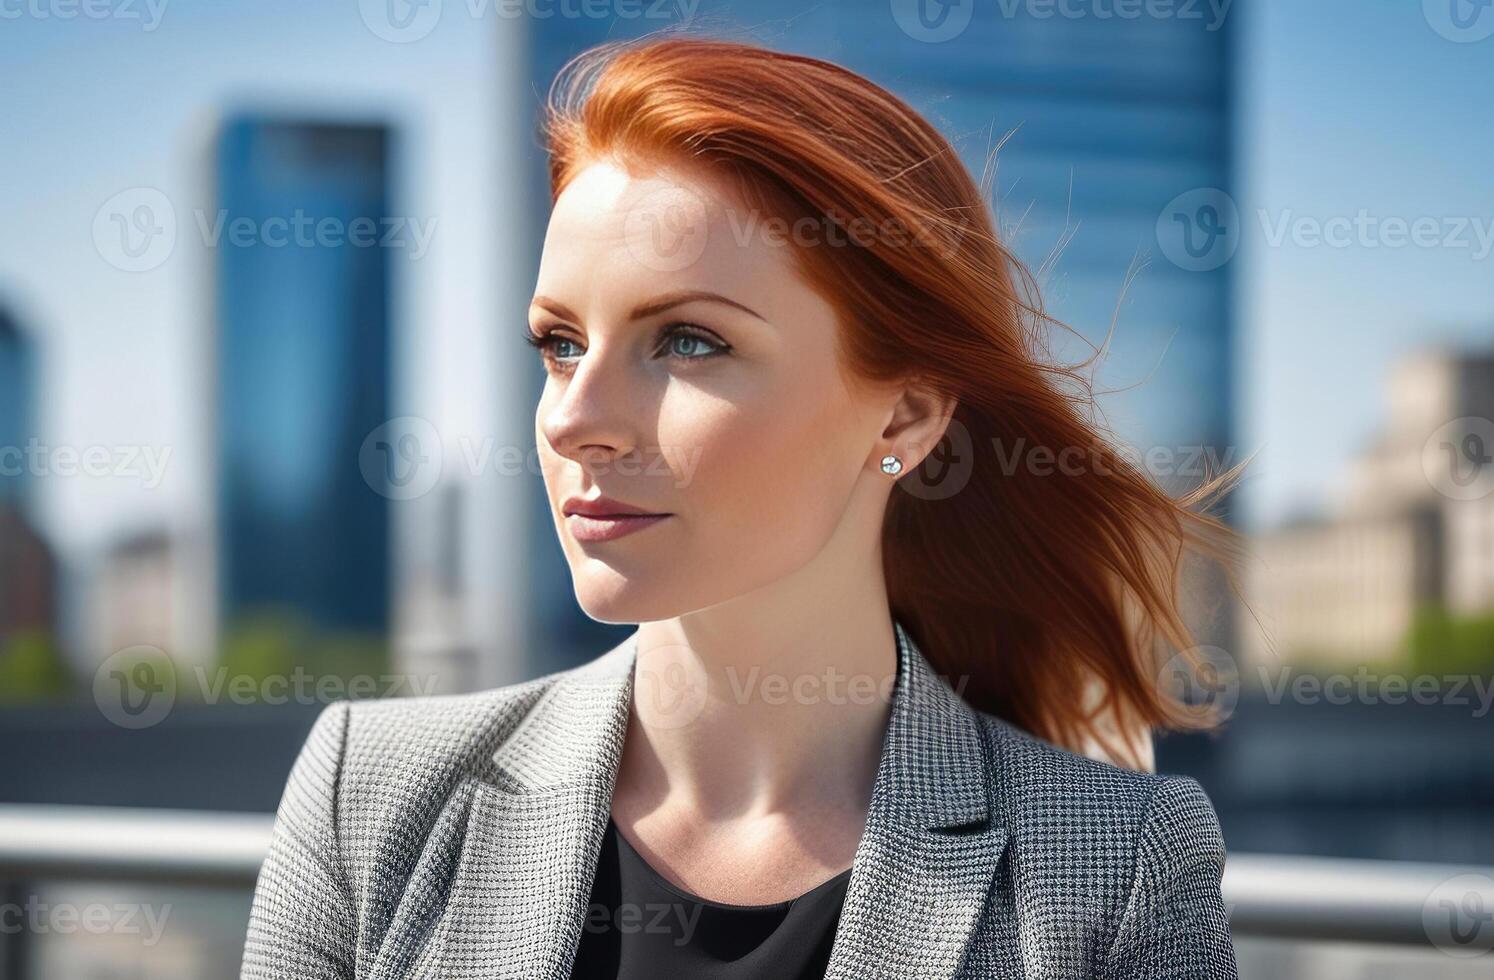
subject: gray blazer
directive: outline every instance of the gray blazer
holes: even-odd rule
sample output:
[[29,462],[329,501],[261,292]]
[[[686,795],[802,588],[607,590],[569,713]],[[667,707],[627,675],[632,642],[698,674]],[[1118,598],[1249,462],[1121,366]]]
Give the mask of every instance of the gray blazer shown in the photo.
[[[241,977],[269,980],[324,978],[566,978],[581,935],[629,716],[637,633],[588,664],[480,694],[335,704],[321,714],[290,776],[254,899]],[[1225,852],[1216,814],[1195,780],[1128,771],[1056,748],[966,704],[895,623],[899,662],[893,704],[863,836],[856,853],[826,976],[845,980],[983,978],[1237,978],[1236,965],[1220,889]]]

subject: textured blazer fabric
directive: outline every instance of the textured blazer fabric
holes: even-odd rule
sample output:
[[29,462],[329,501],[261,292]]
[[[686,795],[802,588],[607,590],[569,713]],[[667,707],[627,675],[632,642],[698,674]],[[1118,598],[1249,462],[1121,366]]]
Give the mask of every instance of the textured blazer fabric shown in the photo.
[[[245,980],[567,978],[582,933],[628,720],[637,632],[585,665],[479,694],[334,704],[321,714],[289,778],[255,894],[241,974]],[[1220,885],[1226,853],[1215,810],[1196,780],[1126,770],[1053,747],[967,704],[925,658],[901,624],[895,623],[899,660],[892,707],[863,835],[856,853],[826,976],[840,980],[986,978],[1129,978],[1136,980],[1232,980],[1238,976]]]

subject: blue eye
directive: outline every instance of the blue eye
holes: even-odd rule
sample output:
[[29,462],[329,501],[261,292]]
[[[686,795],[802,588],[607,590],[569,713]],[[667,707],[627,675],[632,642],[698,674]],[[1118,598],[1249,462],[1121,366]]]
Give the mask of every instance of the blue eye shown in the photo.
[[[655,356],[668,356],[683,362],[697,362],[728,353],[732,348],[710,331],[692,324],[678,323],[667,326],[661,333]],[[573,366],[585,352],[585,347],[578,341],[555,330],[531,331],[525,333],[526,342],[540,352],[545,362],[557,369]]]
[[704,355],[711,353],[718,349],[699,336],[684,334],[678,334],[671,338],[670,350],[672,354],[684,357],[692,357]]
[[672,356],[687,360],[700,360],[725,353],[731,348],[702,329],[689,324],[674,324],[666,329],[666,351]]
[[[538,333],[527,329],[524,340],[538,351],[546,362],[567,362],[581,352],[580,346],[577,342],[554,331],[546,331]],[[557,350],[563,345],[569,345],[577,349],[575,353]]]

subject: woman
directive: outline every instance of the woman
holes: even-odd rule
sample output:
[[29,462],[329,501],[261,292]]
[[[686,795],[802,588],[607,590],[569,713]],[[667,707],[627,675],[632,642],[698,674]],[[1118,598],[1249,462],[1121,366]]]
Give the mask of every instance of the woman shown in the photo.
[[551,508],[581,606],[596,620],[639,625],[622,644],[583,666],[478,695],[331,706],[320,718],[291,776],[256,895],[243,977],[1005,977],[1234,978],[1235,964],[1219,887],[1225,850],[1213,808],[1195,780],[1146,772],[1150,730],[1203,723],[1165,687],[1163,661],[1191,645],[1176,599],[1183,552],[1233,557],[1224,526],[1192,508],[1231,476],[1175,501],[1126,459],[1089,418],[1081,374],[1042,363],[1042,317],[1025,276],[997,240],[981,192],[936,130],[891,94],[834,64],[723,41],[669,37],[594,49],[561,77],[546,125],[554,202],[527,333],[548,373],[535,424]]

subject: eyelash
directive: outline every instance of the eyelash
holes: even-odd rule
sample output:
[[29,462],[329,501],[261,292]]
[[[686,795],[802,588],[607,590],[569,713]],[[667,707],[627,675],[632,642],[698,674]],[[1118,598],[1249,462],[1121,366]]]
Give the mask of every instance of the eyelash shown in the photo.
[[[656,353],[664,348],[678,336],[690,337],[712,345],[715,349],[700,355],[669,355],[681,361],[696,362],[710,359],[729,352],[732,348],[710,331],[691,323],[677,322],[668,325],[661,329],[658,343],[655,348]],[[524,336],[526,343],[539,351],[546,363],[561,367],[570,365],[573,361],[555,356],[553,350],[556,343],[563,340],[580,346],[575,339],[561,334],[557,329],[546,328],[537,333],[531,329],[526,329]]]

